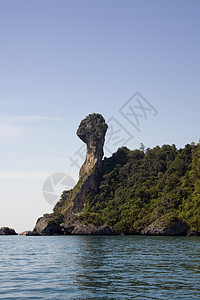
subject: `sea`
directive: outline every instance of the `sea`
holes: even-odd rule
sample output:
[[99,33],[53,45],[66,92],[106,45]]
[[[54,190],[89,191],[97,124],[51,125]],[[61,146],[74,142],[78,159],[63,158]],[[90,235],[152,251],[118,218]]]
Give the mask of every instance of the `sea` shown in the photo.
[[200,237],[124,236],[12,236],[0,236],[0,299],[74,299],[78,300],[87,299],[185,299],[200,299]]

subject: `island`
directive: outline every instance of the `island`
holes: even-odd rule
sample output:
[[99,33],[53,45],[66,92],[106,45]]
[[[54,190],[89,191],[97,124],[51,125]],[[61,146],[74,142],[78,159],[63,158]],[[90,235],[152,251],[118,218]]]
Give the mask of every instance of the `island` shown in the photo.
[[108,127],[102,115],[93,113],[81,121],[76,134],[87,146],[86,160],[80,170],[78,182],[73,189],[63,191],[51,214],[45,214],[37,220],[33,231],[26,231],[24,235],[82,235],[113,235],[120,234],[167,235],[200,235],[200,143],[187,144],[183,149],[177,149],[175,145],[166,145],[146,149],[142,144],[140,149],[130,150],[125,147],[120,148],[109,158],[103,158],[103,150],[106,132]]

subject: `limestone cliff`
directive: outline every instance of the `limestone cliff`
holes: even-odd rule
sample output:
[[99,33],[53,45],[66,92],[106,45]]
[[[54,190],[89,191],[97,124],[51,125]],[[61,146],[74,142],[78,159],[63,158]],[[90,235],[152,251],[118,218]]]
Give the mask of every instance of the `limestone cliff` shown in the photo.
[[102,115],[93,113],[88,116],[83,120],[81,122],[77,131],[78,136],[87,146],[86,160],[80,170],[79,177],[80,178],[83,176],[88,175],[95,167],[100,168],[101,166],[103,154],[103,148],[105,139],[105,135],[108,127]]
[[[108,127],[102,115],[93,113],[89,115],[83,120],[81,122],[77,131],[77,135],[82,141],[86,143],[87,147],[86,158],[84,163],[80,170],[79,175],[79,181],[77,185],[74,189],[74,196],[71,196],[71,203],[67,209],[61,209],[61,212],[64,216],[67,221],[76,215],[82,212],[87,202],[87,196],[88,192],[97,190],[97,182],[96,178],[98,170],[101,168],[103,153],[103,149],[105,138],[105,134]],[[70,198],[70,194],[68,200],[68,202]]]
[[33,231],[33,232],[41,235],[58,234],[113,234],[115,233],[110,226],[105,225],[105,226],[84,225],[73,219],[80,215],[83,211],[87,202],[88,193],[92,191],[97,191],[98,173],[101,168],[103,153],[103,148],[105,139],[105,135],[108,127],[102,115],[93,113],[87,116],[80,124],[77,131],[78,136],[87,146],[86,158],[84,163],[79,172],[79,180],[76,186],[70,191],[65,191],[62,196],[60,201],[55,205],[53,214],[45,214],[43,217],[39,218]]

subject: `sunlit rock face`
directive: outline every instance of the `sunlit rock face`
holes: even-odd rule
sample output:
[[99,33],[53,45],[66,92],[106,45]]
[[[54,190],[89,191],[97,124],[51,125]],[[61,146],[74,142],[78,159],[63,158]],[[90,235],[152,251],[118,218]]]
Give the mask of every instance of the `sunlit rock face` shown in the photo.
[[101,114],[94,114],[96,113],[88,115],[84,120],[82,120],[77,131],[78,136],[87,146],[86,159],[83,165],[80,170],[79,174],[79,178],[80,178],[85,175],[89,175],[91,171],[95,169],[95,167],[100,167],[102,162],[103,154],[103,148],[105,140],[105,135],[108,127],[106,123],[105,124],[105,120]]

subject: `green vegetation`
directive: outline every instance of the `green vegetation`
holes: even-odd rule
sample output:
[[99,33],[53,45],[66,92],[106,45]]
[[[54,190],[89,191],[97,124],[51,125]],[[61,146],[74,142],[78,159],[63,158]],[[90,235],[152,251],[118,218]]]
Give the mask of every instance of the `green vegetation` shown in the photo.
[[[163,217],[166,224],[173,222],[174,218],[179,218],[186,222],[192,230],[196,230],[200,231],[200,144],[193,144],[188,144],[182,149],[177,150],[175,146],[165,145],[144,151],[144,147],[140,150],[135,150],[131,151],[126,148],[121,148],[110,158],[104,160],[102,169],[98,175],[98,184],[99,188],[98,192],[90,192],[88,195],[88,202],[83,212],[79,218],[81,222],[87,223],[91,222],[97,225],[110,224],[119,232],[127,234],[136,233],[143,229],[156,220]],[[67,207],[68,199],[65,204]]]
[[73,189],[67,191],[63,191],[62,195],[61,195],[60,199],[56,204],[53,210],[53,212],[56,214],[60,214],[58,213],[64,214],[70,206],[74,198],[79,191],[80,188],[82,184],[85,179],[85,176],[82,176],[82,178],[80,178],[78,182]]
[[63,216],[61,213],[55,213],[51,214],[47,214],[47,216],[49,216],[49,217],[48,221],[47,221],[49,225],[58,225],[62,222]]
[[69,196],[71,192],[72,194],[72,190],[68,190],[70,191],[63,191],[63,193],[61,195],[60,199],[56,204],[53,210],[54,213],[60,213],[62,209],[63,211],[66,206],[66,208],[71,204],[71,200]]

